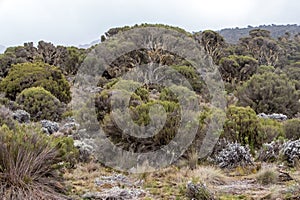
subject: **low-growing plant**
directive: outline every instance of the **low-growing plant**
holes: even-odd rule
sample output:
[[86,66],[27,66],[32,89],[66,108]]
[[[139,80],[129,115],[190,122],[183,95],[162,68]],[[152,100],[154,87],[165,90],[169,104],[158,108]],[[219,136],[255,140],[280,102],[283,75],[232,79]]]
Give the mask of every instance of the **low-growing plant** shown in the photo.
[[283,124],[283,126],[286,138],[292,140],[296,140],[300,139],[300,119],[298,118],[293,118],[295,119],[290,119],[285,121]]
[[66,199],[64,194],[65,190],[63,185],[63,181],[61,177],[61,169],[67,164],[68,160],[76,151],[76,149],[72,148],[71,139],[61,140],[57,138],[55,139],[42,133],[40,127],[35,127],[31,125],[18,126],[15,130],[11,130],[6,126],[2,126],[0,129],[0,198],[3,199],[12,199],[10,200],[21,199],[27,200],[34,199],[49,200]]
[[256,175],[256,179],[260,184],[265,185],[275,184],[278,180],[278,176],[279,174],[276,169],[277,168],[271,167],[267,168],[264,168],[259,171]]
[[13,129],[14,128],[16,123],[12,116],[12,114],[10,110],[4,106],[1,106],[0,104],[0,126],[5,125],[6,125],[11,129]]

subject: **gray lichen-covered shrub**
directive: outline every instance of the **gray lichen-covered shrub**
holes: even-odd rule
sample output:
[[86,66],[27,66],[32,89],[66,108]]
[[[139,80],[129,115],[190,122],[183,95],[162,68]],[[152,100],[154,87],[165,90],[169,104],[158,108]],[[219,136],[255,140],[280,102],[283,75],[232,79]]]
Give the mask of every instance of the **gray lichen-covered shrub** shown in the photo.
[[214,200],[213,194],[209,191],[205,184],[201,183],[195,184],[193,182],[189,181],[187,184],[186,189],[186,195],[189,199],[200,200]]
[[247,147],[245,147],[238,143],[229,143],[223,150],[218,153],[215,159],[215,162],[222,168],[234,168],[240,166],[244,167],[247,166],[255,164],[253,162],[252,154],[251,156],[250,151],[251,150]]
[[257,158],[258,161],[267,162],[273,162],[279,159],[279,153],[282,147],[283,143],[283,141],[279,140],[275,140],[277,141],[272,141],[271,143],[267,143],[263,144],[262,148],[259,150]]
[[30,121],[30,114],[24,110],[19,109],[13,112],[13,118],[19,122],[20,123],[29,123]]
[[296,164],[300,159],[300,140],[296,140],[294,141],[289,141],[284,144],[283,145],[282,149],[281,149],[280,153],[282,160],[288,162],[286,163],[292,166],[295,166]]

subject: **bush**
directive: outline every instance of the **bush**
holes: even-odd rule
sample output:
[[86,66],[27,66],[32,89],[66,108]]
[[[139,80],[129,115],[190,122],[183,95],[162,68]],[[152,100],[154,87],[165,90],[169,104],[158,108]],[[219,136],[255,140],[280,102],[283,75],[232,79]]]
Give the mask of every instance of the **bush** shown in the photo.
[[186,187],[187,187],[186,191],[186,195],[189,199],[200,200],[214,200],[213,194],[209,191],[205,184],[201,183],[197,184],[191,183],[193,182],[188,182]]
[[252,76],[249,80],[244,82],[242,86],[238,89],[237,96],[239,100],[238,105],[241,106],[249,106],[253,109],[258,113],[281,113],[287,115],[288,117],[292,117],[297,114],[300,110],[299,93],[295,87],[295,83],[289,79],[286,75],[282,74],[279,75],[274,73],[266,73],[262,74],[257,74]]
[[279,153],[282,147],[283,143],[283,141],[281,140],[278,140],[274,141],[270,142],[272,143],[267,143],[263,144],[260,150],[259,150],[257,159],[258,161],[267,162],[272,162],[277,161],[279,157]]
[[37,121],[44,119],[52,120],[53,121],[57,121],[61,119],[61,116],[63,112],[63,107],[59,100],[55,97],[48,91],[41,87],[33,87],[24,90],[17,96],[16,101],[18,104],[22,105],[23,109],[30,113],[32,120]]
[[41,63],[24,63],[13,65],[8,74],[2,81],[0,84],[1,91],[5,92],[6,97],[14,101],[18,94],[22,92],[24,89],[32,87],[37,87],[39,86],[44,88],[53,94],[57,98],[62,102],[68,103],[71,99],[70,87],[66,79],[60,70],[56,67],[40,62]]
[[251,165],[253,165],[253,161],[249,148],[243,146],[238,143],[230,143],[226,146],[227,147],[220,152],[219,152],[215,159],[215,162],[222,168],[235,168],[239,166],[243,167]]
[[11,129],[15,128],[16,122],[13,118],[12,113],[9,109],[4,106],[0,106],[0,126],[5,125],[9,127]]
[[259,183],[263,185],[275,184],[277,182],[279,174],[276,170],[276,168],[263,168],[265,169],[261,169],[258,173],[257,172],[256,179],[258,182]]
[[282,123],[278,122],[278,121],[273,119],[269,119],[259,118],[259,121],[258,134],[262,136],[262,143],[269,143],[273,141],[275,139],[277,139],[285,136]]
[[280,152],[280,156],[282,160],[287,162],[288,165],[292,166],[296,166],[297,164],[300,160],[300,140],[296,140],[294,141],[287,141],[283,146]]
[[298,118],[294,118],[296,119],[290,119],[284,122],[283,125],[284,130],[286,138],[292,140],[296,140],[300,139],[300,119]]
[[66,199],[62,194],[65,190],[60,177],[60,169],[66,165],[69,159],[75,155],[76,151],[73,146],[71,137],[62,139],[49,137],[41,132],[39,127],[29,126],[19,126],[13,131],[3,125],[0,129],[0,199],[23,199],[27,200],[32,199],[42,199],[47,200]]
[[224,125],[224,132],[222,135],[222,137],[227,139],[228,141],[241,143],[243,145],[249,145],[250,148],[253,153],[254,149],[260,147],[262,144],[262,135],[259,134],[258,129],[258,118],[256,115],[255,111],[249,107],[245,107],[229,106],[226,115],[227,118]]
[[[159,101],[155,101],[139,105],[136,107],[130,107],[131,112],[131,116],[134,122],[139,126],[143,125],[147,126],[150,122],[164,120],[164,116],[160,113],[153,113],[154,115],[151,120],[149,116],[150,107],[156,104],[160,104],[165,110],[167,114],[165,123],[162,129],[158,133],[151,137],[145,138],[142,137],[140,138],[129,135],[128,131],[137,135],[141,134],[145,134],[150,131],[154,131],[146,128],[144,132],[139,132],[139,130],[134,127],[129,127],[129,124],[124,125],[124,127],[119,127],[116,123],[112,116],[108,113],[101,122],[103,129],[112,142],[118,145],[127,150],[137,152],[143,152],[151,150],[155,150],[160,147],[169,143],[175,136],[177,132],[179,125],[180,119],[179,110],[179,105],[173,102],[163,101]],[[114,110],[115,113],[122,112],[119,110]],[[122,117],[122,114],[118,115],[118,116]],[[123,121],[125,124],[126,122],[124,119]]]

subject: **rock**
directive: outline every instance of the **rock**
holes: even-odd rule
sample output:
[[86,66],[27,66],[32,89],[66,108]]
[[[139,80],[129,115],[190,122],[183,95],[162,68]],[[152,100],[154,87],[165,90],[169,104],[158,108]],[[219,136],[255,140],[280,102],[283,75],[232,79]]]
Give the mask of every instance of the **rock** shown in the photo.
[[120,186],[120,185],[129,187],[133,186],[134,183],[129,180],[128,177],[125,176],[121,174],[114,174],[110,176],[102,176],[98,178],[95,179],[95,183],[97,186],[110,185],[116,186]]
[[187,184],[186,189],[186,195],[189,199],[198,200],[214,200],[213,194],[209,191],[205,184],[201,183],[197,184],[195,184],[190,181]]
[[13,119],[17,120],[20,123],[29,123],[30,121],[30,114],[24,110],[19,110],[21,109],[14,111],[13,114]]
[[248,147],[245,147],[238,143],[228,143],[226,147],[221,151],[218,153],[215,159],[215,163],[216,163],[222,168],[235,168],[239,166],[246,167],[244,166],[254,165],[253,159],[250,153],[250,151]]
[[273,119],[281,121],[283,121],[287,120],[287,116],[283,114],[279,114],[275,113],[271,114],[260,113],[256,116],[266,119]]
[[42,129],[45,133],[50,135],[59,130],[59,124],[56,122],[51,121],[47,120],[44,120],[40,121],[40,122],[42,126]]
[[112,189],[106,190],[102,192],[89,192],[85,193],[82,197],[84,199],[90,199],[95,200],[93,199],[106,200],[137,200],[142,198],[146,193],[142,190],[133,188],[131,189],[125,189],[117,187],[113,187]]

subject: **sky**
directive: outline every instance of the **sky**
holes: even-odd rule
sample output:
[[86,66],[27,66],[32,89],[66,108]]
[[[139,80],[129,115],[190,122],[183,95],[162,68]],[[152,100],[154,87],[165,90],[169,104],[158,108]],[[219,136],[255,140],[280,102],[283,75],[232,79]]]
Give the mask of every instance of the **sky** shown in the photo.
[[300,24],[300,0],[104,0],[0,0],[0,44],[6,46],[12,46],[21,44],[32,41],[36,43],[38,40],[50,41],[55,44],[72,45],[87,44],[97,39],[110,28],[115,27],[145,23],[161,23],[181,27],[191,32],[210,29],[217,30],[224,28],[246,27],[249,25],[253,26],[267,24]]

